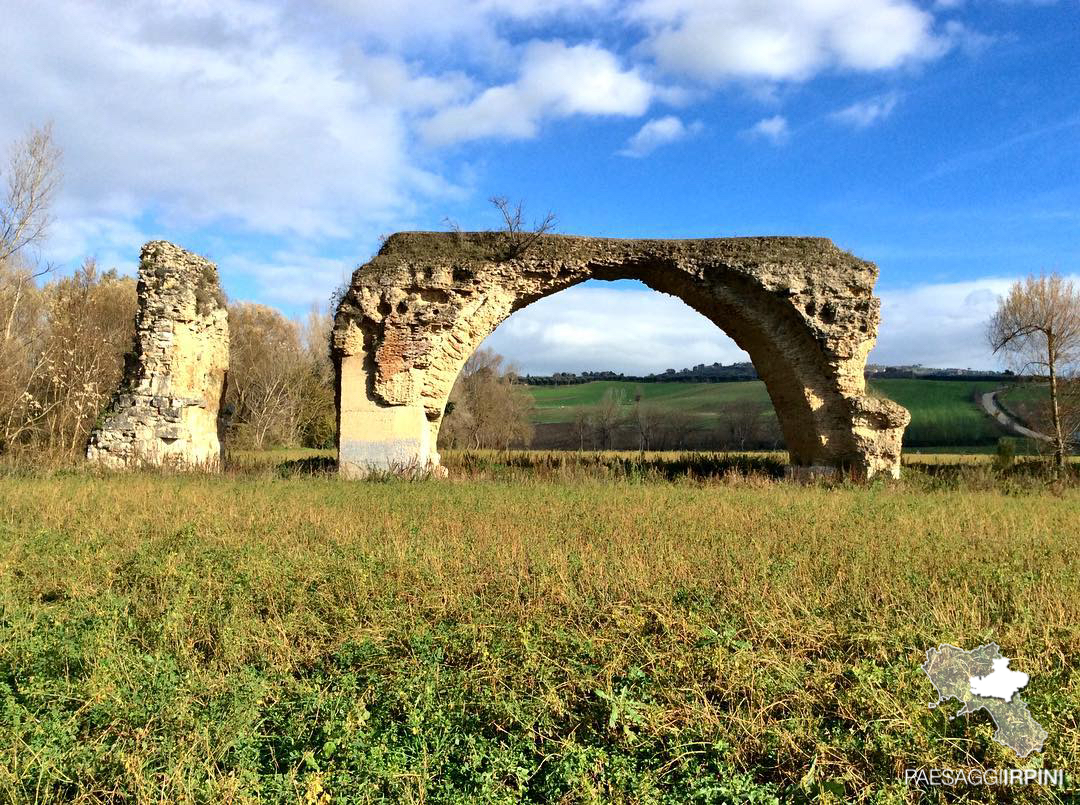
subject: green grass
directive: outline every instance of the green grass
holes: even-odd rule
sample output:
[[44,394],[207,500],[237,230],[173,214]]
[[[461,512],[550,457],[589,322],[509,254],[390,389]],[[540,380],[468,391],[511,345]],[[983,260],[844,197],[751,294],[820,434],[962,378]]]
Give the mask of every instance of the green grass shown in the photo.
[[[992,381],[949,381],[914,379],[884,379],[870,382],[870,391],[897,401],[911,412],[912,420],[905,435],[905,447],[993,445],[1004,432],[980,409],[974,399],[975,394],[994,389],[1000,385]],[[772,406],[763,382],[751,381],[724,383],[637,383],[617,381],[595,381],[590,383],[567,386],[530,386],[536,406],[534,422],[540,424],[572,422],[578,409],[595,404],[611,389],[630,403],[639,392],[643,399],[666,409],[695,414],[706,420],[717,418],[725,406],[736,402]]]
[[1049,385],[1045,383],[1026,382],[1014,384],[998,397],[1004,401],[1024,404],[1043,403],[1049,398]]
[[1009,414],[1027,426],[1039,431],[1048,432],[1053,430],[1049,417],[1049,383],[1026,382],[1013,385],[998,396],[998,402]]
[[725,404],[746,402],[772,406],[763,382],[753,381],[708,384],[704,383],[638,383],[618,381],[595,381],[589,383],[565,386],[529,386],[536,405],[535,423],[539,424],[572,422],[578,408],[597,404],[609,390],[619,394],[629,403],[633,402],[636,394],[640,393],[644,401],[656,404],[666,409],[692,413],[707,417],[716,415]]
[[936,445],[965,446],[992,444],[1005,433],[979,406],[974,396],[1001,386],[994,381],[945,381],[910,379],[882,379],[869,384],[872,391],[892,399],[911,411],[912,420],[905,433],[904,446],[932,446]]
[[[1076,572],[1080,490],[1036,483],[1005,489],[988,473],[982,487],[945,485],[914,471],[902,484],[802,488],[757,477],[704,483],[606,479],[349,483],[321,476],[280,480],[271,468],[220,477],[30,472],[0,476],[0,800],[14,802],[697,802],[916,801],[897,778],[905,766],[1015,766],[1018,760],[996,742],[985,714],[948,720],[919,667],[926,649],[945,641],[969,648],[993,639],[1032,680],[1023,696],[1050,736],[1039,762],[1076,773],[1080,752],[1080,576]],[[969,802],[1046,802],[1053,793],[1021,787],[951,792]]]
[[996,445],[974,445],[960,446],[952,445],[950,446],[916,446],[905,451],[905,455],[977,455],[990,456],[995,454],[997,450]]

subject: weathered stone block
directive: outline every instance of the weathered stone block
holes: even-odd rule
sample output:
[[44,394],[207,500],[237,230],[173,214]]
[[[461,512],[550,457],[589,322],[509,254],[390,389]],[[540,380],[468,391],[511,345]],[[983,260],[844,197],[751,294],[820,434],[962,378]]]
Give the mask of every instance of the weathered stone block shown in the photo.
[[87,451],[88,461],[112,468],[163,465],[214,470],[221,468],[223,425],[220,415],[230,357],[227,309],[214,264],[163,240],[144,245],[140,260],[134,353],[127,362],[124,378],[100,426],[91,435]]

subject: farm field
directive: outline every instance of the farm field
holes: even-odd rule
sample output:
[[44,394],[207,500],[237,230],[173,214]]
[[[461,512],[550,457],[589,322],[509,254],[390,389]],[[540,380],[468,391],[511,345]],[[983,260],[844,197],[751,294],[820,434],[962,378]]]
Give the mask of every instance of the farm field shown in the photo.
[[1019,403],[1029,403],[1042,402],[1048,399],[1049,393],[1049,386],[1045,383],[1020,383],[1012,385],[1004,392],[1000,396],[1001,399]]
[[1049,384],[1037,383],[1023,383],[1013,385],[997,396],[999,405],[1003,406],[1010,414],[1031,427],[1052,429],[1046,421],[1049,398]]
[[[763,381],[748,381],[724,383],[642,383],[615,381],[595,381],[585,384],[562,386],[528,386],[536,405],[534,424],[571,423],[580,407],[595,405],[610,391],[622,395],[629,405],[640,392],[643,401],[651,402],[664,409],[693,414],[706,423],[715,423],[724,407],[737,402],[769,406],[769,418],[775,418]],[[912,415],[912,421],[905,434],[905,446],[914,447],[938,446],[992,446],[1005,432],[978,407],[974,395],[999,387],[995,381],[952,381],[913,379],[883,379],[869,382],[870,391],[890,398],[908,408]]]
[[[508,456],[447,454],[447,463],[468,480],[345,482],[323,474],[282,478],[278,468],[325,456],[311,452],[245,456],[247,468],[220,476],[27,471],[0,473],[0,797],[15,802],[186,801],[245,802],[915,802],[915,793],[898,778],[905,767],[1014,767],[1021,762],[991,738],[994,729],[985,714],[949,720],[920,668],[926,650],[946,641],[968,649],[992,640],[1032,679],[1023,696],[1049,736],[1039,764],[1079,774],[1080,578],[1072,569],[1080,544],[1080,489],[994,475],[985,459],[952,479],[912,466],[903,481],[862,486],[795,486],[760,475],[667,481],[648,473],[543,475]],[[970,788],[965,802],[1067,802],[1068,790]]]

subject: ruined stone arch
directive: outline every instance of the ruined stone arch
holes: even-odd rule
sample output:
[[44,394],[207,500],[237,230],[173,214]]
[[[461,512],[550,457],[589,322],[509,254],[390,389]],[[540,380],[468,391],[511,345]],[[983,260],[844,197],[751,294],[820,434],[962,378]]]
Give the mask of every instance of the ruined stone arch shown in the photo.
[[544,235],[526,254],[511,256],[505,237],[498,233],[400,233],[389,238],[376,258],[357,269],[336,314],[332,341],[337,375],[339,469],[344,476],[357,478],[371,471],[428,469],[439,464],[436,442],[447,398],[463,363],[500,322],[528,304],[589,279],[635,279],[660,292],[674,295],[721,327],[750,356],[771,397],[787,443],[793,467],[803,471],[842,469],[863,477],[899,474],[901,436],[910,416],[894,402],[866,395],[863,371],[876,337],[880,304],[872,292],[878,269],[820,238],[769,237],[684,240],[636,240]]

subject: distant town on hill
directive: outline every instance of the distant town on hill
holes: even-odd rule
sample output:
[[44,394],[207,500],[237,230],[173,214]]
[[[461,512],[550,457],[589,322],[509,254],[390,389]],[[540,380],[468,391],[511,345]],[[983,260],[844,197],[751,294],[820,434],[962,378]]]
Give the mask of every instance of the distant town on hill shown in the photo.
[[[524,383],[531,385],[571,385],[596,381],[661,382],[698,382],[709,383],[754,380],[759,377],[751,362],[739,362],[726,365],[717,362],[710,365],[699,364],[691,368],[675,369],[669,368],[662,372],[641,376],[624,374],[611,371],[557,372],[550,375],[525,375],[520,378]],[[981,369],[939,368],[925,367],[919,364],[894,366],[889,365],[867,364],[865,371],[866,376],[880,379],[891,378],[907,378],[957,380],[992,380],[1015,377],[1014,372]]]

